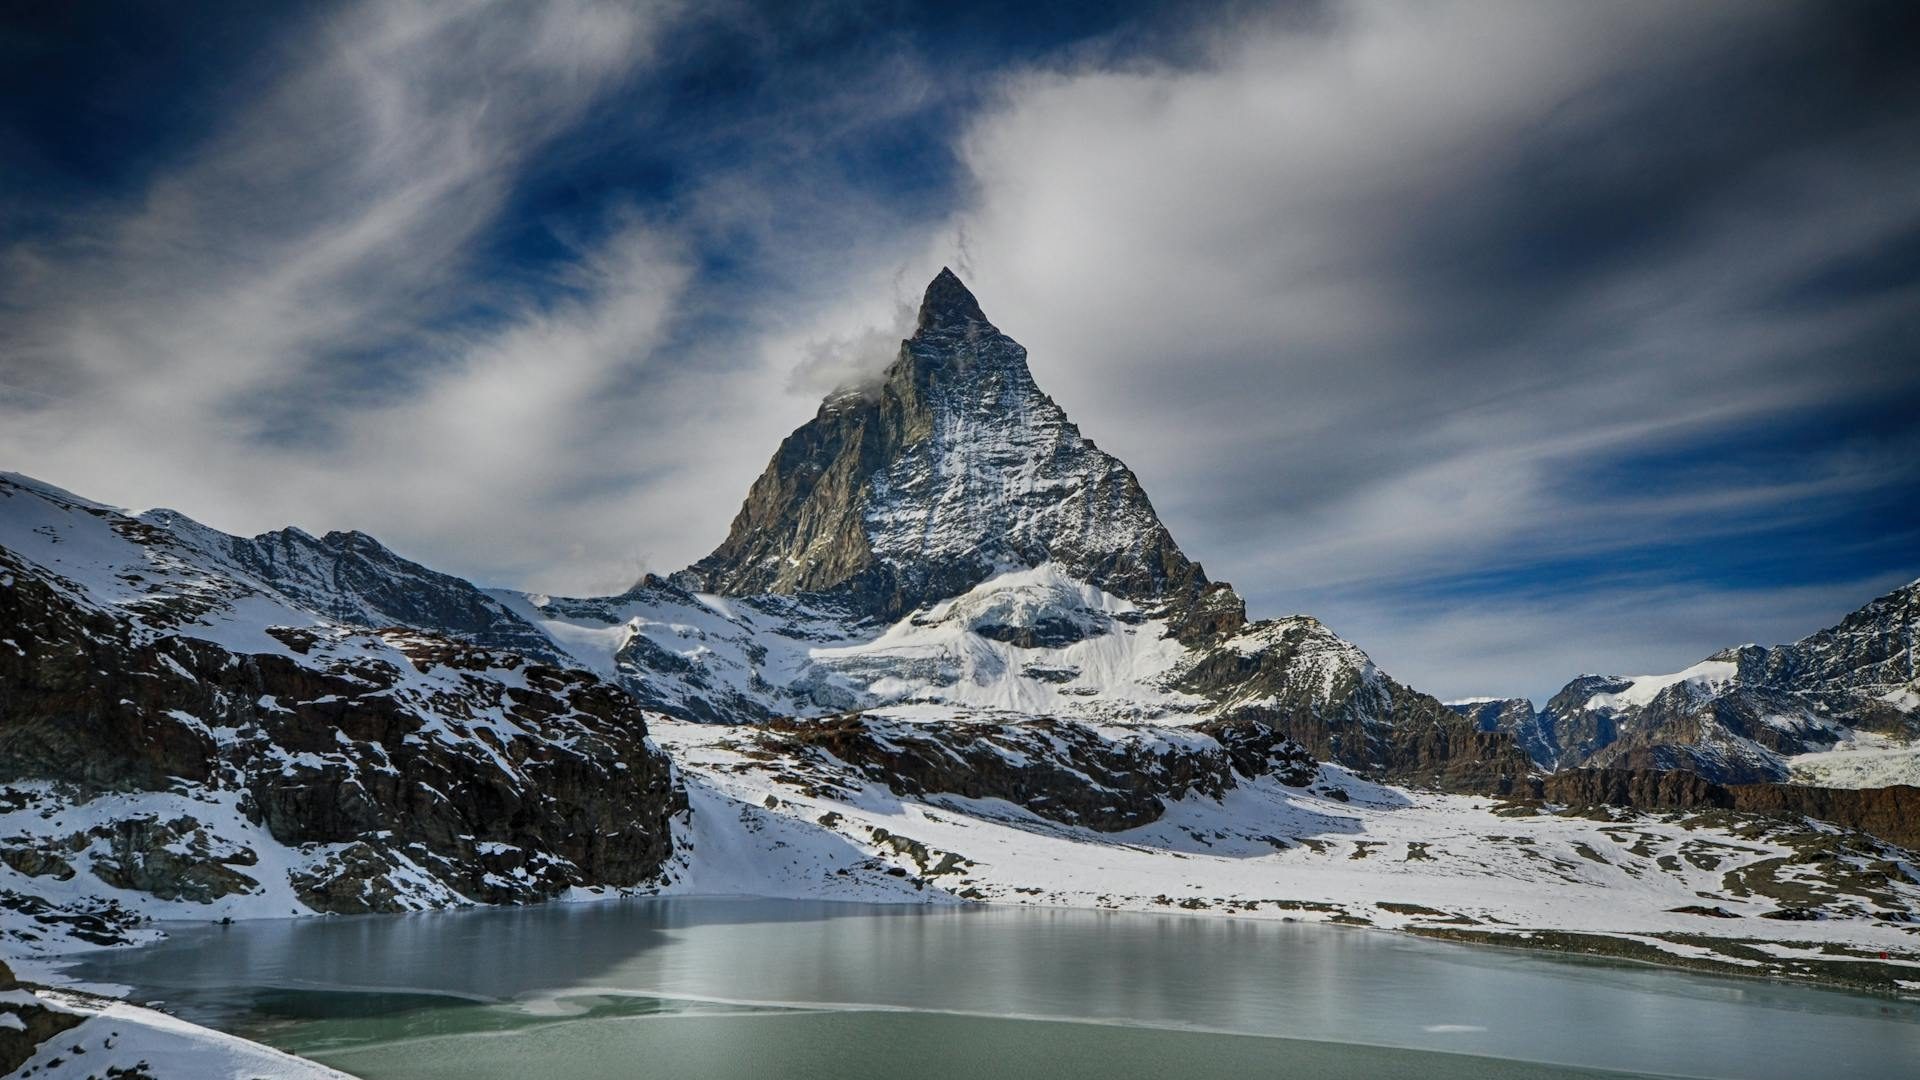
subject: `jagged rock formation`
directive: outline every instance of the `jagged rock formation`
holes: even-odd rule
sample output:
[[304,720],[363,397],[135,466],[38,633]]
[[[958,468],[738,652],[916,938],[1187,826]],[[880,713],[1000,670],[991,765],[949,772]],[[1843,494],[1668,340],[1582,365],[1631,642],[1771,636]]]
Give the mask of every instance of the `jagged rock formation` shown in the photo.
[[1472,721],[1477,729],[1484,732],[1497,732],[1509,735],[1535,764],[1551,768],[1561,755],[1554,731],[1543,723],[1531,700],[1523,698],[1477,699],[1447,703],[1447,707]]
[[1829,750],[1863,732],[1908,742],[1920,737],[1920,666],[1916,665],[1915,628],[1920,619],[1920,581],[1869,602],[1835,626],[1788,645],[1770,647],[1747,645],[1725,650],[1688,669],[1668,675],[1630,676],[1583,675],[1566,684],[1531,721],[1507,711],[1496,726],[1514,732],[1538,765],[1549,770],[1588,766],[1633,769],[1682,769],[1725,784],[1785,781],[1797,755]]
[[1088,440],[1031,378],[1024,348],[993,326],[958,277],[943,269],[927,289],[914,333],[876,386],[845,390],[826,399],[815,418],[788,436],[748,495],[724,543],[689,570],[711,591],[726,595],[831,594],[860,611],[893,621],[930,602],[957,596],[1006,568],[1056,563],[1075,578],[1132,600],[1192,602],[1208,585],[1202,570],[1179,550],[1131,470]]
[[[30,879],[88,882],[108,895],[219,905],[228,900],[286,903],[293,909],[348,912],[549,898],[576,886],[636,886],[656,875],[670,851],[668,819],[679,807],[665,758],[647,744],[641,711],[629,696],[578,667],[558,667],[439,635],[389,628],[374,632],[325,619],[267,583],[208,556],[199,540],[15,477],[0,482],[0,792],[0,840],[10,869]],[[9,892],[0,902],[53,931],[79,915]],[[110,940],[121,927],[108,918],[95,931]]]
[[1273,775],[1297,787],[1314,780],[1318,767],[1304,749],[1269,729],[1247,724],[1200,730],[1141,729],[1126,736],[1104,735],[1078,723],[1045,719],[1015,723],[964,719],[937,725],[915,724],[868,713],[812,720],[769,723],[759,745],[772,753],[800,756],[821,750],[902,796],[952,795],[972,799],[1002,799],[1053,821],[1108,832],[1130,829],[1156,821],[1169,803],[1195,794],[1216,800],[1235,785],[1235,773],[1245,777]]

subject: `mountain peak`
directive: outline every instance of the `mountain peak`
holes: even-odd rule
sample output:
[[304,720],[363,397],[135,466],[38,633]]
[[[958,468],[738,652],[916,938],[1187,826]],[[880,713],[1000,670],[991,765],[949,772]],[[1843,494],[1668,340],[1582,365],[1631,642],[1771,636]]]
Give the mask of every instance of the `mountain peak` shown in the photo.
[[957,596],[999,573],[1051,562],[1073,578],[1127,599],[1164,605],[1177,600],[1209,615],[1194,625],[1234,622],[1244,611],[1180,552],[1130,469],[1092,444],[1031,378],[1025,349],[986,320],[974,296],[951,270],[944,267],[927,288],[917,330],[873,392],[838,397],[786,439],[751,489],[724,543],[689,569],[709,591],[729,595],[832,593],[865,613],[895,619],[924,604]]
[[945,327],[960,326],[972,321],[991,326],[974,295],[951,269],[943,266],[926,289],[917,319],[917,331],[922,332]]

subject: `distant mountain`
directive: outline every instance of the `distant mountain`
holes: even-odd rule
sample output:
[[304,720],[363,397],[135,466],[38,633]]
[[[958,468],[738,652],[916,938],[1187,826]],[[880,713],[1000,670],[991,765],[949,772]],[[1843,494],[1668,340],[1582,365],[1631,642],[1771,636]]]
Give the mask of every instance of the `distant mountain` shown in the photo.
[[[1920,580],[1867,603],[1838,624],[1790,644],[1772,647],[1749,645],[1724,650],[1687,669],[1672,674],[1629,676],[1583,675],[1570,682],[1530,719],[1512,702],[1504,703],[1493,728],[1513,733],[1540,768],[1605,767],[1691,771],[1721,784],[1788,780],[1801,756],[1864,745],[1883,757],[1920,737],[1920,676],[1914,633],[1920,618]],[[1913,752],[1913,768],[1881,771],[1888,776],[1920,776],[1920,752]],[[1454,706],[1485,724],[1486,705]]]
[[1472,721],[1479,731],[1505,733],[1535,762],[1547,767],[1558,758],[1558,749],[1550,731],[1543,726],[1532,702],[1523,698],[1479,698],[1470,700],[1447,702],[1447,707]]
[[172,510],[153,510],[139,516],[140,522],[158,527],[218,565],[259,582],[303,608],[328,619],[357,626],[404,627],[459,637],[487,647],[508,650],[549,662],[558,662],[561,655],[547,636],[490,595],[465,580],[435,571],[396,555],[371,536],[357,531],[329,532],[320,539],[294,527],[247,538],[231,536],[202,525]]

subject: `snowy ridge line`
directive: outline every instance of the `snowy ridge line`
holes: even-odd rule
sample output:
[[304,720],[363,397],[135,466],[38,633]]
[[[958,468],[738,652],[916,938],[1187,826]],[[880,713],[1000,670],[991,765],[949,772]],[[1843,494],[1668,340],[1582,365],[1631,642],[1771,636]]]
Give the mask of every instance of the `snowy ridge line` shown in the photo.
[[[1688,668],[1668,674],[1625,676],[1585,674],[1574,679],[1540,710],[1512,710],[1481,721],[1486,728],[1514,735],[1544,772],[1587,766],[1690,771],[1722,784],[1775,783],[1797,778],[1834,786],[1871,787],[1909,781],[1920,775],[1906,768],[1847,763],[1843,755],[1860,749],[1859,735],[1908,744],[1920,739],[1920,674],[1915,671],[1913,643],[1920,619],[1919,581],[1872,600],[1834,625],[1790,644],[1768,647],[1749,644],[1727,649]],[[1463,702],[1451,707],[1465,714],[1487,703]]]

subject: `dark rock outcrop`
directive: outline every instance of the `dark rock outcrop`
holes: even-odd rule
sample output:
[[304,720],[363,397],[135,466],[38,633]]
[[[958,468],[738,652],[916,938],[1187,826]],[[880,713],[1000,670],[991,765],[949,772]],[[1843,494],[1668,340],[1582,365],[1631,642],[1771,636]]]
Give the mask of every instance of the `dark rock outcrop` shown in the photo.
[[1619,806],[1650,810],[1685,810],[1718,809],[1783,818],[1811,818],[1844,828],[1857,830],[1902,847],[1920,848],[1920,788],[1905,785],[1871,789],[1832,789],[1790,784],[1718,784],[1686,771],[1634,769],[1575,769],[1546,777],[1541,792],[1546,801],[1576,806]]
[[[89,601],[90,591],[0,547],[0,721],[0,782],[53,781],[73,801],[113,792],[228,792],[246,815],[291,849],[347,843],[378,850],[391,877],[434,882],[452,899],[516,903],[549,897],[575,885],[633,886],[658,874],[670,852],[668,818],[682,806],[665,757],[647,744],[644,718],[631,696],[579,669],[553,667],[455,639],[403,631],[371,633],[327,626],[266,628],[287,650],[247,654],[148,622],[178,613],[172,592],[116,610]],[[94,878],[109,886],[191,903],[257,890],[256,853],[223,841],[199,820],[133,811],[54,846],[20,843],[9,864],[21,872],[71,876],[80,851]],[[351,911],[420,905],[419,897],[387,904],[380,895],[408,890],[363,879],[306,890],[303,898],[322,910]],[[149,526],[103,512],[86,511],[174,566],[183,557]],[[216,597],[196,599],[191,610],[217,611]],[[236,594],[246,585],[193,576]]]
[[1194,735],[1113,738],[1068,721],[1038,720],[1023,723],[959,722],[925,725],[854,715],[813,720],[777,720],[765,726],[772,745],[783,753],[819,749],[901,796],[957,795],[964,798],[1005,800],[1053,821],[1111,833],[1158,821],[1168,803],[1194,794],[1217,799],[1236,784],[1235,773],[1248,779],[1272,774],[1283,783],[1301,787],[1313,781],[1317,766],[1303,749],[1267,727],[1247,723],[1213,726]]

